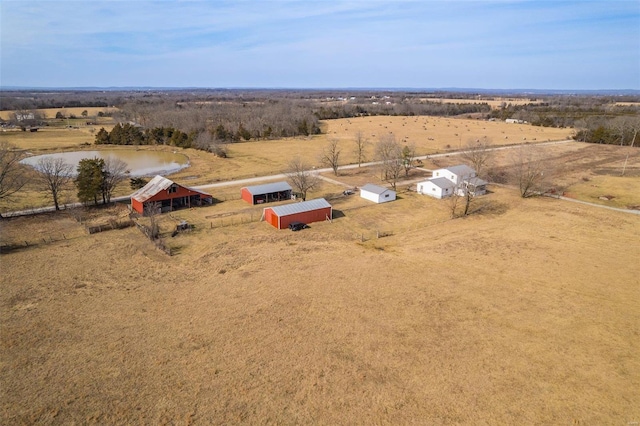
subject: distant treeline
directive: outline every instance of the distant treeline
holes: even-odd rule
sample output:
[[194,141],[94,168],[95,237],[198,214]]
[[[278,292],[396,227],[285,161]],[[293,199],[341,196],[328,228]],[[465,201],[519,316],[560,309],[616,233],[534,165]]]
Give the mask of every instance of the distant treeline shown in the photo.
[[193,147],[194,142],[198,135],[196,132],[186,133],[170,127],[161,127],[142,130],[141,127],[128,123],[115,125],[111,131],[109,132],[102,128],[96,133],[95,142],[97,144],[132,145],[169,145],[187,148]]
[[579,128],[592,127],[591,122],[597,121],[600,125],[620,117],[632,117],[640,115],[640,104],[616,104],[611,99],[602,97],[564,97],[556,96],[542,103],[532,103],[521,105],[516,105],[504,103],[501,108],[492,110],[488,117],[503,120],[510,118],[526,121],[534,125],[548,127],[575,127]]
[[[216,149],[219,145],[233,142],[313,135],[322,132],[321,120],[380,115],[403,116],[423,115],[438,116],[455,116],[505,120],[509,118],[522,120],[535,125],[553,127],[570,127],[580,129],[577,136],[583,140],[628,144],[630,135],[625,131],[617,131],[616,120],[632,119],[640,116],[639,95],[548,95],[536,94],[537,101],[525,104],[521,102],[530,98],[524,94],[509,94],[509,99],[519,100],[513,104],[506,101],[498,108],[491,108],[487,102],[497,99],[488,93],[435,92],[378,90],[301,90],[185,89],[169,90],[138,90],[2,91],[2,109],[23,110],[50,107],[96,106],[100,107],[113,106],[118,108],[113,117],[120,125],[107,135],[101,133],[95,138],[98,143],[165,144]],[[461,99],[459,103],[439,102],[443,99]],[[505,93],[496,94],[498,99],[504,99]],[[464,103],[464,99],[473,99],[475,103]]]
[[428,102],[409,102],[400,97],[396,98],[386,97],[373,101],[369,99],[365,102],[338,100],[294,99],[283,98],[242,101],[195,101],[191,102],[139,101],[124,103],[114,117],[120,121],[136,123],[146,128],[167,127],[175,128],[187,133],[202,133],[207,132],[218,142],[232,142],[312,135],[321,133],[320,120],[379,115],[405,116],[422,115],[453,116],[465,114],[487,113],[491,110],[488,104],[459,104]]
[[576,141],[603,144],[608,144],[626,146],[639,146],[640,143],[637,139],[637,135],[640,130],[640,126],[638,120],[635,123],[629,122],[627,127],[606,127],[601,125],[593,129],[583,129],[578,131],[574,137]]

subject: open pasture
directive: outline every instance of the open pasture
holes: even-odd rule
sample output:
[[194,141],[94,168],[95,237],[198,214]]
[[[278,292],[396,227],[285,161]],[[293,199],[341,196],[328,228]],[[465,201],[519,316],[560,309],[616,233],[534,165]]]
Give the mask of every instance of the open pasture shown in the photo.
[[79,147],[93,144],[95,140],[95,133],[102,127],[109,129],[110,126],[82,126],[84,127],[72,128],[48,127],[40,128],[37,132],[21,131],[17,129],[8,130],[0,132],[0,141],[5,141],[20,149],[31,151],[61,151],[80,148]]
[[440,98],[422,98],[421,101],[426,102],[461,104],[488,104],[493,109],[498,109],[505,105],[518,105],[539,104],[543,102],[543,100],[537,99],[509,98],[493,98],[488,100],[482,99],[462,99]]
[[[499,209],[465,219],[447,220],[443,202],[402,192],[396,202],[376,206],[351,197],[335,205],[344,215],[299,232],[278,231],[262,221],[210,229],[201,227],[172,239],[182,246],[177,256],[167,257],[133,228],[83,236],[2,255],[0,318],[2,323],[0,409],[1,423],[154,423],[183,422],[200,424],[337,423],[629,424],[640,419],[638,313],[633,301],[640,299],[637,242],[640,238],[639,217],[548,199],[520,199],[513,190],[496,188],[486,199]],[[29,234],[41,230],[40,217],[3,220],[3,235],[15,226]],[[383,228],[393,235],[361,242],[353,235],[359,228]],[[192,211],[212,214],[224,204]]]
[[[59,111],[61,113],[68,118],[72,115],[82,119],[82,112],[87,110],[87,117],[97,117],[100,112],[105,113],[112,113],[118,111],[118,108],[112,107],[72,107],[68,108],[50,108],[36,109],[35,111],[42,113],[46,119],[54,119]],[[12,111],[5,110],[0,112],[0,118],[4,120],[9,120],[16,111]]]

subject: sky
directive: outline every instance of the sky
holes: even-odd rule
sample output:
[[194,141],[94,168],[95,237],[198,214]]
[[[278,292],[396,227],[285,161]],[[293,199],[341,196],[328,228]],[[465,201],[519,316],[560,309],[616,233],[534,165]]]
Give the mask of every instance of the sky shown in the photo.
[[0,0],[0,87],[186,87],[231,88],[442,88],[584,90],[640,90],[640,0],[609,1],[584,0],[569,2],[554,0],[532,1],[385,1],[367,0],[345,1],[288,1],[266,0],[242,1],[60,1]]

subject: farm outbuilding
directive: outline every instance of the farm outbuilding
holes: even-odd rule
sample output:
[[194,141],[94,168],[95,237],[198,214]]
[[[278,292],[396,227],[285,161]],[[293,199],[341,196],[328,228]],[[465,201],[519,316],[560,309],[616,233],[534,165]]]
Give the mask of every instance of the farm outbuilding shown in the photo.
[[396,200],[396,192],[388,188],[372,184],[365,184],[360,190],[360,197],[376,203],[382,203]]
[[244,187],[241,190],[241,198],[252,205],[285,200],[290,200],[292,195],[292,187],[286,182],[276,182],[274,183]]
[[452,195],[456,186],[452,181],[446,178],[442,177],[437,177],[439,178],[434,178],[421,182],[417,184],[417,193],[427,195],[440,199],[448,197]]
[[172,211],[181,208],[186,208],[213,203],[213,197],[209,194],[199,191],[195,189],[180,185],[164,177],[157,175],[152,179],[143,187],[135,192],[131,196],[131,209],[143,215],[153,203],[163,212]]
[[277,229],[286,229],[290,223],[295,222],[309,223],[323,221],[332,219],[332,206],[323,198],[301,202],[264,208],[263,213],[263,220],[269,223]]

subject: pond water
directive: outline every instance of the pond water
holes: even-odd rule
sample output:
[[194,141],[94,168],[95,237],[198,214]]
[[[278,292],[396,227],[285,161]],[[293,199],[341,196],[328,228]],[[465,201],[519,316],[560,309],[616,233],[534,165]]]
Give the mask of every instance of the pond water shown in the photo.
[[75,172],[80,161],[87,158],[117,158],[127,163],[128,167],[129,175],[135,177],[140,176],[167,175],[178,171],[189,166],[188,158],[185,155],[171,152],[142,150],[138,151],[120,150],[102,150],[98,151],[79,151],[49,154],[34,156],[23,159],[21,163],[34,167],[41,158],[63,158],[67,163],[72,165]]

